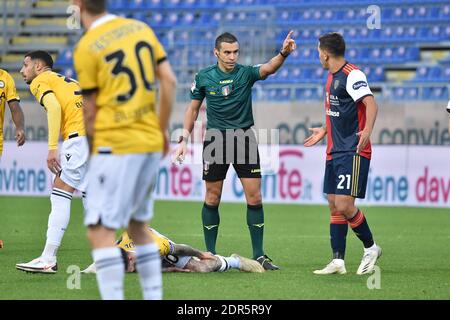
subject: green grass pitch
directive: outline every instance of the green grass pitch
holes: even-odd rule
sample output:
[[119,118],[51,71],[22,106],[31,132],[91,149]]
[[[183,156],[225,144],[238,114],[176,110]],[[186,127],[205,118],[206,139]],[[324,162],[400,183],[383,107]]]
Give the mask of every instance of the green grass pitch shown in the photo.
[[[251,274],[233,271],[223,273],[193,274],[170,273],[163,276],[164,299],[190,300],[205,299],[250,299],[254,300],[275,299],[450,299],[450,270],[448,266],[448,246],[450,239],[450,211],[446,209],[371,207],[363,208],[377,242],[384,249],[380,262],[380,289],[367,289],[368,276],[359,276],[355,274],[362,255],[362,245],[349,229],[347,240],[346,266],[348,274],[339,276],[314,276],[312,271],[325,265],[331,257],[329,243],[329,218],[326,206],[269,205],[265,207],[265,251],[283,270],[256,274]],[[90,252],[82,222],[81,200],[73,200],[71,221],[58,256],[59,270],[56,275],[28,274],[15,269],[15,263],[27,261],[38,256],[43,248],[50,205],[48,198],[25,198],[0,196],[0,237],[4,242],[4,248],[0,250],[0,299],[99,299],[95,275],[81,275],[81,289],[68,289],[67,284],[70,274],[66,271],[71,264],[83,268],[91,263]],[[176,242],[189,244],[204,250],[201,222],[201,203],[157,201],[153,226]],[[217,251],[224,256],[235,252],[245,256],[252,256],[244,204],[222,204],[220,208],[221,218]],[[127,274],[125,283],[127,299],[142,299],[137,274]]]

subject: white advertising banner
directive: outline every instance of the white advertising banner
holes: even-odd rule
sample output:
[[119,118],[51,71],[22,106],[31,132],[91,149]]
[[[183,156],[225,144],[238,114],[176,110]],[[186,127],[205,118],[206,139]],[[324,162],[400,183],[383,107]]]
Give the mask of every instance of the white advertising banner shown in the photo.
[[[450,171],[447,164],[450,158],[450,148],[442,146],[374,146],[373,154],[365,199],[357,199],[360,204],[407,206],[450,207]],[[283,145],[269,148],[260,147],[261,160],[263,169],[262,190],[264,202],[271,203],[326,204],[326,198],[322,192],[325,163],[325,146],[306,148],[301,146]],[[52,176],[46,166],[47,143],[29,142],[19,149],[13,142],[6,142],[4,148],[4,153],[0,163],[0,195],[21,195],[46,196],[50,194]],[[203,167],[201,162],[202,145],[195,145],[189,151],[190,155],[182,165],[171,163],[170,157],[166,157],[161,164],[156,192],[156,199],[203,201],[205,189],[202,179]],[[234,170],[230,167],[223,189],[222,200],[230,202],[243,202],[245,198],[241,184]]]

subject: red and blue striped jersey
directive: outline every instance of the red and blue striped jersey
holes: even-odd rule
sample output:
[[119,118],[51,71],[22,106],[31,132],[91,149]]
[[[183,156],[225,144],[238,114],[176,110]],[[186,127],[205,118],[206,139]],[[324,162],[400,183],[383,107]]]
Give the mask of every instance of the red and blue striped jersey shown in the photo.
[[[363,98],[369,95],[373,95],[369,87],[365,74],[354,65],[346,62],[343,67],[334,73],[329,73],[327,78],[325,103],[327,136],[327,160],[331,160],[335,156],[339,154],[351,153],[355,154],[359,138],[356,134],[364,129],[366,122],[366,108],[362,101]],[[371,144],[370,141],[360,153],[360,155],[369,159],[371,158]]]

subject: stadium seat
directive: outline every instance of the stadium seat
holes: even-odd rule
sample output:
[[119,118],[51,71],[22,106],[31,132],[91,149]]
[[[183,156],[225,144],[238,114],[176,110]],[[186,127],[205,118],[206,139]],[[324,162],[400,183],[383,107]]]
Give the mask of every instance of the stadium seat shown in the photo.
[[118,11],[124,9],[128,7],[128,1],[126,0],[112,0],[108,1],[109,10],[114,11]]
[[439,41],[441,37],[441,33],[442,34],[440,26],[434,26],[430,28],[428,37],[430,38],[428,39],[435,41]]
[[133,13],[133,18],[137,20],[139,20],[143,22],[146,22],[147,20],[147,15],[145,11],[144,12],[142,11],[137,11]]
[[436,17],[439,16],[443,21],[447,21],[447,23],[450,19],[450,5],[448,4],[444,6],[439,10],[439,13],[436,13]]
[[147,18],[146,22],[152,27],[157,28],[163,25],[164,23],[165,18],[162,13],[154,12],[156,13],[152,13],[152,15],[147,17]]
[[375,69],[375,71],[371,72],[371,81],[378,82],[384,81],[385,79],[384,69],[382,67],[378,66]]
[[298,100],[316,100],[321,99],[320,95],[318,90],[313,88],[304,88],[300,89],[296,89],[294,94],[294,98]]
[[416,87],[411,87],[406,89],[406,93],[405,98],[408,100],[416,101],[418,97],[418,93],[419,89]]
[[[299,45],[299,49],[291,54],[277,74],[268,78],[266,82],[274,86],[288,84],[304,86],[312,84],[323,85],[326,81],[327,71],[320,67],[317,50],[317,38],[326,32],[337,31],[344,35],[347,43],[346,57],[351,62],[361,67],[371,83],[379,83],[385,81],[385,68],[410,63],[418,66],[416,74],[406,87],[402,91],[400,86],[384,92],[390,92],[399,99],[410,99],[421,98],[424,94],[435,99],[445,96],[449,91],[441,85],[449,83],[450,71],[450,57],[442,59],[437,64],[427,65],[421,64],[420,45],[446,41],[450,41],[450,5],[448,1],[422,0],[412,0],[407,3],[400,0],[383,0],[379,4],[382,8],[381,13],[382,29],[367,29],[366,22],[371,13],[366,10],[372,3],[368,0],[359,1],[345,0],[337,7],[330,0],[168,0],[109,0],[109,8],[114,13],[144,21],[154,28],[156,34],[168,52],[170,61],[177,68],[177,76],[182,83],[193,81],[187,74],[193,69],[215,62],[214,56],[205,53],[205,47],[209,50],[219,32],[237,24],[240,30],[234,31],[245,48],[243,54],[247,53],[248,44],[260,43],[263,38],[266,42],[264,56],[271,56],[284,39],[289,28],[294,29],[294,37]],[[63,70],[69,72],[72,65],[72,48],[68,47],[60,51],[56,63]],[[271,89],[263,96],[286,97],[286,92],[279,88]],[[310,89],[292,93],[307,98],[318,96],[314,90]],[[428,91],[420,88],[420,84],[428,85]],[[433,83],[443,90],[432,90]],[[410,82],[418,86],[409,88]],[[17,38],[13,38],[13,43],[17,42]]]
[[276,99],[279,101],[287,101],[291,100],[291,89],[289,88],[283,88],[281,89],[277,89],[276,92]]
[[440,79],[441,75],[441,68],[437,66],[435,67],[431,67],[429,71],[428,77],[428,81],[436,81]]
[[427,87],[423,89],[423,98],[427,100],[434,100],[445,101],[449,100],[449,92],[447,87]]
[[72,50],[70,49],[65,49],[59,54],[57,59],[55,62],[56,64],[64,66],[71,65],[72,65]]
[[63,74],[67,77],[71,78],[75,78],[76,76],[74,69],[71,67],[64,69]]
[[148,2],[149,1],[141,0],[130,0],[129,4],[129,8],[138,9],[145,9],[146,7],[146,2]]

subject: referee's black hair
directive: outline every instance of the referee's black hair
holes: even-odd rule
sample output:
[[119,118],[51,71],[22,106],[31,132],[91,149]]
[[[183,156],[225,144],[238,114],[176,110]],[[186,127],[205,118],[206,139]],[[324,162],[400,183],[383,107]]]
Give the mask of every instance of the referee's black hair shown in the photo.
[[40,50],[36,50],[38,51],[32,51],[26,54],[25,57],[30,57],[31,60],[40,60],[44,62],[47,67],[53,68],[54,61],[50,54],[46,51]]
[[331,32],[323,35],[319,38],[319,45],[320,49],[327,51],[329,54],[335,57],[344,57],[345,53],[346,46],[345,43],[343,36],[340,34],[335,32]]
[[225,32],[217,37],[215,41],[215,48],[218,50],[220,50],[221,43],[224,42],[229,43],[233,43],[238,42],[238,39],[232,34],[228,32]]

